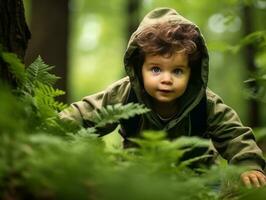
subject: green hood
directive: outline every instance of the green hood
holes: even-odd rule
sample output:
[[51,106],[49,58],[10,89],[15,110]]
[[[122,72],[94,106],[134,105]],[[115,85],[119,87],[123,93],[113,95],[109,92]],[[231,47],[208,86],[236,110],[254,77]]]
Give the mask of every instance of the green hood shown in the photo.
[[[142,85],[137,74],[134,69],[134,62],[133,63],[134,56],[134,52],[138,49],[137,45],[134,41],[135,37],[147,26],[150,26],[154,24],[172,21],[175,21],[180,24],[190,24],[194,25],[196,30],[200,33],[200,29],[193,23],[182,16],[173,9],[169,8],[158,8],[153,10],[146,15],[135,32],[132,35],[129,41],[124,58],[124,64],[127,75],[129,76],[132,87],[136,94],[139,102],[144,103],[147,107],[151,108],[148,96],[144,90]],[[200,101],[205,93],[206,87],[207,89],[209,60],[207,50],[203,36],[200,34],[199,43],[200,44],[198,47],[201,52],[201,63],[198,67],[197,73],[192,71],[193,76],[191,76],[188,87],[186,91],[179,100],[181,106],[179,111],[175,120],[170,122],[166,128],[167,129],[172,127],[186,116]],[[155,113],[151,112],[147,116],[156,125],[160,124],[160,121]],[[164,127],[162,124],[160,128]]]

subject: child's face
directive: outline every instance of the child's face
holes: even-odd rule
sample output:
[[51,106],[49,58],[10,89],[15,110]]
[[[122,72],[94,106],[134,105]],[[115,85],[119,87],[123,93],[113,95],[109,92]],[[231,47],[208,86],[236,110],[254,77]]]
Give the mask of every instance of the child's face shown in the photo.
[[155,101],[155,103],[172,103],[184,93],[187,87],[190,75],[190,68],[188,65],[188,58],[187,54],[180,52],[181,53],[176,53],[171,56],[155,55],[146,55],[142,68],[142,75],[143,79],[144,87],[146,91]]

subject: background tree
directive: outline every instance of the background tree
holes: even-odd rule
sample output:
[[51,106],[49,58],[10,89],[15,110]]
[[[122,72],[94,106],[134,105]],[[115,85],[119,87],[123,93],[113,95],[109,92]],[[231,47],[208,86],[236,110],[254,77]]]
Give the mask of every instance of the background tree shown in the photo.
[[[32,38],[29,42],[29,45],[26,56],[26,64],[32,63],[39,54],[46,63],[55,66],[53,73],[62,78],[56,82],[56,87],[65,91],[67,90],[68,58],[68,34],[69,12],[68,8],[69,0],[33,0],[31,3],[31,18],[30,27],[32,34]],[[66,102],[67,96],[65,95],[60,97],[60,101]]]
[[[23,0],[1,0],[0,3],[0,44],[3,50],[17,54],[19,58],[23,61],[29,38],[30,38],[30,33],[25,20],[24,13]],[[0,58],[0,79],[8,82],[15,87],[16,84],[11,75],[8,71],[6,63],[4,63]]]
[[[255,49],[253,44],[247,44],[249,45],[245,46],[244,53],[244,57],[247,70],[248,74],[254,74],[257,72],[257,68],[255,63],[255,59],[256,49]],[[249,123],[250,126],[255,127],[260,125],[260,115],[259,111],[260,111],[258,100],[251,98],[253,99],[249,99],[248,104],[248,111],[249,115],[248,119]],[[254,30],[253,21],[253,13],[252,8],[250,5],[244,4],[243,7],[243,22],[244,36],[246,36],[250,34],[256,30]],[[251,89],[256,89],[258,86],[256,82],[251,82],[250,85]]]
[[127,3],[127,32],[128,37],[127,35],[128,40],[129,38],[134,31],[135,31],[138,26],[139,22],[140,8],[141,4],[140,0],[128,0]]

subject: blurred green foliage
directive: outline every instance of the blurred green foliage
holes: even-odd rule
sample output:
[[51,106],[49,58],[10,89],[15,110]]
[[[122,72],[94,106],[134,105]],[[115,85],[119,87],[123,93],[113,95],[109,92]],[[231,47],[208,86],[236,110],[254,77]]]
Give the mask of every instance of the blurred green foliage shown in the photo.
[[109,84],[120,78],[123,74],[122,69],[122,57],[125,46],[124,40],[125,36],[125,32],[124,28],[125,24],[125,20],[122,14],[125,14],[124,7],[125,1],[121,0],[105,1],[90,1],[81,0],[77,1],[71,1],[70,7],[71,15],[71,25],[70,34],[71,34],[69,51],[70,59],[70,92],[72,97],[70,101],[77,100],[83,96],[97,92],[101,89],[103,89]]
[[[68,122],[64,122],[58,118],[58,111],[64,108],[62,104],[55,101],[54,97],[63,93],[51,87],[57,77],[49,73],[52,67],[44,63],[39,56],[26,70],[15,54],[10,53],[0,52],[0,59],[7,63],[14,77],[18,82],[18,88],[12,89],[1,84],[0,93],[0,103],[5,107],[0,114],[0,199],[7,199],[115,199],[127,196],[132,199],[161,198],[172,199],[178,194],[185,196],[198,197],[204,196],[208,197],[213,195],[209,190],[206,183],[213,180],[203,179],[192,172],[182,172],[187,167],[182,164],[182,171],[175,168],[175,164],[185,151],[180,149],[183,145],[197,146],[206,144],[197,138],[170,142],[165,139],[164,133],[146,133],[143,138],[136,141],[142,147],[124,150],[119,148],[108,152],[101,139],[95,133],[97,127],[103,126],[107,123],[115,123],[120,119],[126,119],[136,114],[140,114],[149,111],[142,106],[135,104],[110,106],[105,109],[100,110],[95,120],[96,126],[88,129],[82,128]],[[195,184],[195,193],[187,194],[177,186],[181,184],[186,179],[188,184]],[[168,186],[162,193],[158,190],[164,185],[168,182]],[[196,187],[199,180],[203,183]],[[162,155],[158,163],[158,155]],[[191,174],[189,180],[187,174]]]

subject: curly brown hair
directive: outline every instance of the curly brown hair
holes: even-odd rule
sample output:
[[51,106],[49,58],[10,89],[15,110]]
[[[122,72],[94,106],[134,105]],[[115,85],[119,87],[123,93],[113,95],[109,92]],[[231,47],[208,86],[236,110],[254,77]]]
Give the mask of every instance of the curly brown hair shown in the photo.
[[144,56],[148,54],[153,55],[159,55],[170,56],[179,51],[185,51],[189,56],[189,64],[191,68],[200,58],[200,51],[198,47],[199,33],[196,28],[193,24],[179,24],[176,22],[170,22],[168,23],[160,23],[149,26],[144,27],[136,36],[134,40],[139,48],[140,59],[144,61]]

